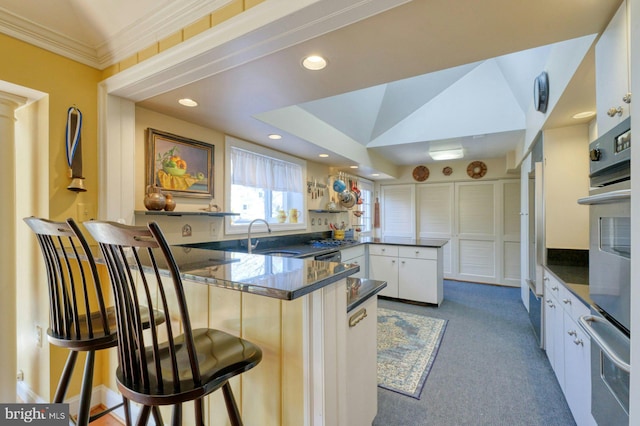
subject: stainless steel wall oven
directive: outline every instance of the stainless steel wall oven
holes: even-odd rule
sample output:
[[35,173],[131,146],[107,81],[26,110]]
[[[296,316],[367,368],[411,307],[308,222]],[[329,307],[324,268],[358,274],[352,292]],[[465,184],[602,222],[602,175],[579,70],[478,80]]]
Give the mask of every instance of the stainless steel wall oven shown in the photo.
[[592,415],[599,424],[628,424],[629,397],[630,343],[631,324],[630,319],[630,266],[631,262],[630,241],[630,229],[631,225],[630,210],[631,139],[630,118],[626,120],[590,144],[590,178],[592,190],[589,197],[578,200],[579,204],[590,205],[589,293],[594,305],[591,315],[580,317],[580,324],[591,338]]

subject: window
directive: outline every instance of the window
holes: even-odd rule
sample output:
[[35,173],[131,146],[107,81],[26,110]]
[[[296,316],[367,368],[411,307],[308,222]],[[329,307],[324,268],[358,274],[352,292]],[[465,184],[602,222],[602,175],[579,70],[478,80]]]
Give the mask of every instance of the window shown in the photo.
[[306,173],[306,161],[232,138],[226,137],[226,166],[228,187],[227,208],[240,216],[231,216],[226,223],[226,233],[242,233],[247,231],[248,224],[255,219],[266,219],[272,229],[305,229],[306,203],[303,190]]
[[371,235],[373,218],[374,193],[373,190],[374,187],[372,182],[359,179],[359,187],[361,194],[362,203],[359,209],[364,213],[359,217],[353,216],[352,223],[353,227],[360,228],[361,235]]

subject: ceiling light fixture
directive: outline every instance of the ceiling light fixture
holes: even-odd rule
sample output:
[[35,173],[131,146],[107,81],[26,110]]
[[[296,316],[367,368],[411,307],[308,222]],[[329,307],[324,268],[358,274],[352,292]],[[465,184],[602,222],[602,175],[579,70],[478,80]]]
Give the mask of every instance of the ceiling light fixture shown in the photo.
[[375,173],[371,174],[372,177],[376,177],[380,176],[379,173]]
[[302,64],[304,68],[315,71],[324,69],[327,65],[327,61],[322,57],[318,55],[310,55],[303,59]]
[[198,106],[198,103],[195,101],[189,98],[183,98],[178,100],[178,103],[184,106],[189,107],[194,107]]
[[464,153],[462,148],[455,148],[453,149],[430,151],[428,153],[434,161],[449,160],[464,158]]
[[268,138],[272,140],[278,140],[282,139],[282,136],[278,134],[272,134],[268,135]]
[[352,169],[358,169],[358,166],[357,165],[353,165],[349,167]]
[[588,118],[592,117],[596,115],[596,112],[592,111],[585,111],[573,115],[572,118],[577,119],[581,119]]
[[329,154],[319,154],[319,157],[325,158],[329,157]]

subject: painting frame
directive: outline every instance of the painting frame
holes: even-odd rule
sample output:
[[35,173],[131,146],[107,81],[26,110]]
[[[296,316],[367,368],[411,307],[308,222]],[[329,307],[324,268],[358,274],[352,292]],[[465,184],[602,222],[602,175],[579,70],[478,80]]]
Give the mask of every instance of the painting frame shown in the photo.
[[147,160],[146,169],[147,180],[145,185],[154,185],[164,192],[177,197],[204,198],[214,198],[214,145],[148,127],[147,133],[146,156]]

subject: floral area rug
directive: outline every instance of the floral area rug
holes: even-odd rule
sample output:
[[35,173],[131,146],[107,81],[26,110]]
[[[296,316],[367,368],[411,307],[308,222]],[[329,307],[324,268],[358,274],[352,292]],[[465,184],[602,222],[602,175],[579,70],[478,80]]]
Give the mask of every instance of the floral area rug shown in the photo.
[[378,345],[377,365],[378,385],[383,388],[418,399],[419,399],[425,382],[437,354],[445,329],[447,321],[440,319],[382,308],[378,308],[378,333],[377,337]]

